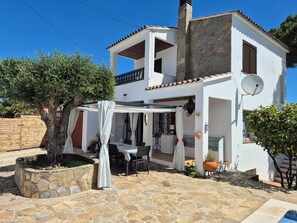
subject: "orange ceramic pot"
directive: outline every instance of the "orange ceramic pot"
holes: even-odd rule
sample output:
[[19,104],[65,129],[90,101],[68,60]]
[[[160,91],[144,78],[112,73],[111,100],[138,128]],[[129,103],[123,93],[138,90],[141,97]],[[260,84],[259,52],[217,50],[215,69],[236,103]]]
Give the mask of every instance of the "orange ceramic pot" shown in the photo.
[[198,131],[195,132],[195,137],[198,139],[200,139],[202,135],[202,132]]
[[216,170],[218,166],[218,163],[215,161],[204,161],[203,164],[204,171],[205,170],[209,172],[212,172]]

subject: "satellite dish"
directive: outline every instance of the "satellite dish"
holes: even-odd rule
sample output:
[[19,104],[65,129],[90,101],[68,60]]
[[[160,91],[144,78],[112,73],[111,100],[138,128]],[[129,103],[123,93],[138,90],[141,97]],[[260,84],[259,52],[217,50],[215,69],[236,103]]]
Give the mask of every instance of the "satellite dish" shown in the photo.
[[249,75],[245,77],[244,77],[241,83],[242,88],[248,95],[252,95],[253,96],[258,94],[261,93],[264,87],[264,83],[262,79],[259,76],[255,75]]

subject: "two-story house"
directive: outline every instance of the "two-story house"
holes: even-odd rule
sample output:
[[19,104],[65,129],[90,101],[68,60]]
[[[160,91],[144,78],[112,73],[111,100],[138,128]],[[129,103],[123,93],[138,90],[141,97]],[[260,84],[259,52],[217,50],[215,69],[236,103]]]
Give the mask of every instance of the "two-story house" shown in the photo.
[[[202,173],[203,169],[202,163],[212,145],[211,138],[223,138],[223,150],[219,149],[218,161],[230,162],[232,168],[244,171],[252,171],[258,173],[262,179],[274,180],[274,167],[267,153],[260,147],[251,141],[247,126],[245,124],[246,115],[260,105],[267,105],[284,102],[286,91],[285,87],[286,77],[286,55],[288,47],[268,33],[259,25],[239,11],[234,11],[205,16],[198,18],[192,18],[192,0],[180,0],[177,28],[158,26],[145,26],[126,36],[109,46],[111,67],[116,77],[115,97],[116,101],[183,106],[192,100],[193,113],[185,111],[183,118],[183,125],[186,150],[185,155],[194,159],[197,167]],[[170,136],[174,131],[174,114],[148,114],[139,116],[137,136],[138,140],[154,146],[156,138],[152,137],[156,133],[162,133],[159,144],[165,146],[173,148],[175,138]],[[264,81],[264,89],[259,95],[246,95],[241,86],[242,78],[252,74],[258,75]],[[129,137],[129,128],[128,115],[118,113],[113,120],[112,140]],[[123,57],[133,60],[135,69],[124,74],[117,74],[117,57]],[[174,153],[173,149],[164,153]]]

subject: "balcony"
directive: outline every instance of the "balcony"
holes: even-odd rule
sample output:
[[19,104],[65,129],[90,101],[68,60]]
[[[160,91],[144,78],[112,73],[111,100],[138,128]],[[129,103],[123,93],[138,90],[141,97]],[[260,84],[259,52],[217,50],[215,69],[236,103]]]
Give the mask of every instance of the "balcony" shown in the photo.
[[144,68],[142,68],[132,71],[116,76],[115,77],[115,86],[117,86],[134,82],[139,81],[144,79]]

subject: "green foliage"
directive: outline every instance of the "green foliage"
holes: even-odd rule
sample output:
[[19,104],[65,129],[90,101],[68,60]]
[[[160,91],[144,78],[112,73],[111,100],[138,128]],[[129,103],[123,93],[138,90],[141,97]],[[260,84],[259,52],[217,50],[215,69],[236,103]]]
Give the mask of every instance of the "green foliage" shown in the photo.
[[274,28],[269,31],[270,33],[283,42],[290,48],[290,52],[287,56],[287,67],[292,68],[297,66],[297,14],[293,16],[288,16],[285,21],[281,24],[279,28]]
[[81,98],[82,102],[88,100],[92,100],[113,99],[113,94],[114,78],[112,72],[104,66],[98,66],[92,63],[92,58],[78,54],[74,54],[67,55],[57,52],[47,55],[41,54],[32,60],[28,58],[14,59],[4,59],[0,64],[0,82],[4,87],[5,93],[7,97],[30,103],[38,103],[48,107],[62,105],[73,100],[77,97]]
[[[278,155],[282,154],[286,155],[289,159],[289,163],[292,164],[293,158],[297,156],[297,139],[296,135],[297,129],[297,104],[286,104],[281,110],[275,105],[265,107],[261,106],[253,112],[248,115],[248,125],[250,129],[254,134],[255,137],[253,139],[255,143],[263,147],[265,151],[267,151],[271,158],[273,159],[275,167],[280,174],[280,170],[275,160]],[[295,176],[292,172],[292,165],[290,165],[287,173],[286,174],[287,180],[290,188],[293,182],[292,182]]]
[[283,109],[279,110],[276,105],[272,105],[267,107],[262,106],[253,112],[248,115],[248,126],[255,136],[253,141],[264,148],[264,150],[268,150],[274,155],[282,153],[286,154],[289,152],[297,153],[293,148],[297,148],[297,139],[296,135],[297,129],[297,104],[286,104]]
[[19,118],[21,114],[22,115],[34,115],[38,114],[38,111],[32,105],[23,103],[24,102],[19,102],[17,101],[4,99],[3,101],[0,101],[0,118]]
[[205,161],[215,161],[215,157],[214,152],[210,151],[209,151],[205,157]]
[[194,159],[191,163],[189,162],[186,163],[185,168],[185,175],[193,177],[199,177],[200,175],[200,174],[196,168]]
[[[54,169],[65,169],[69,168],[82,166],[84,165],[88,165],[89,163],[85,161],[81,160],[76,160],[68,157],[64,159],[62,164],[58,166],[54,167],[51,168]],[[46,165],[47,162],[46,159],[42,160],[43,159],[39,159],[35,160],[27,161],[26,164],[27,164],[29,168],[40,170],[43,170],[48,168]]]
[[[109,100],[113,99],[114,91],[114,77],[111,70],[103,66],[99,66],[94,64],[90,57],[79,54],[80,53],[66,55],[66,54],[56,52],[46,55],[41,53],[33,59],[27,58],[22,58],[18,59],[14,58],[0,61],[0,96],[14,100],[34,105],[40,114],[47,127],[48,139],[48,143],[46,147],[51,164],[55,164],[61,161],[62,157],[61,155],[66,136],[69,116],[72,109],[90,100]],[[62,113],[59,121],[57,121],[56,114],[58,110]]]

